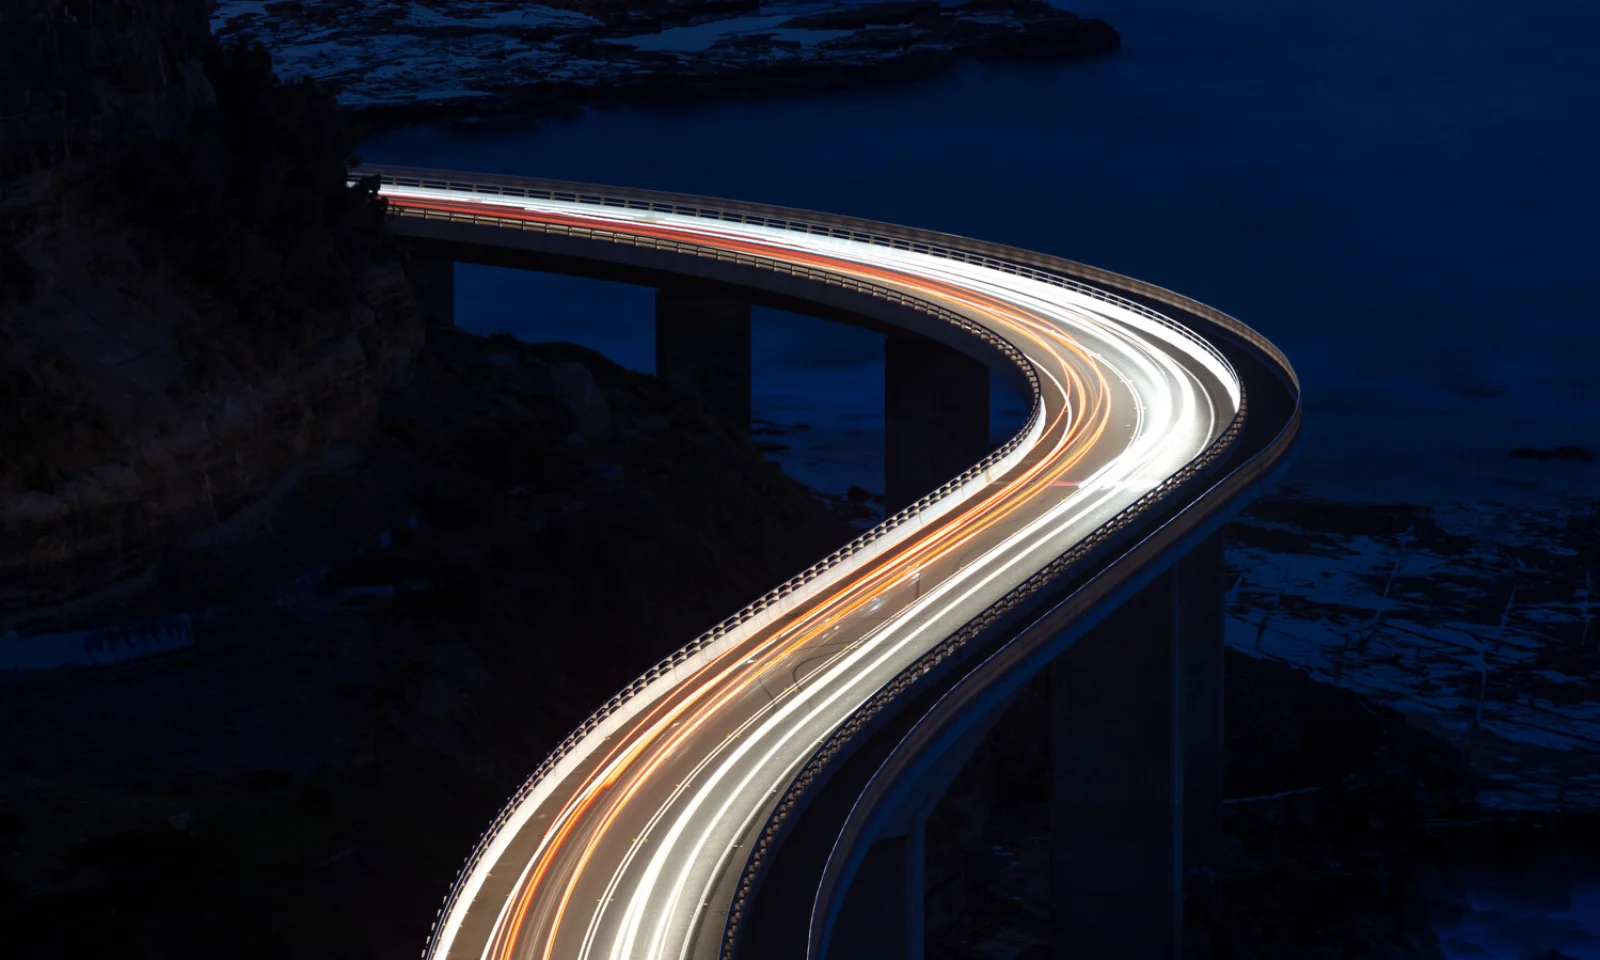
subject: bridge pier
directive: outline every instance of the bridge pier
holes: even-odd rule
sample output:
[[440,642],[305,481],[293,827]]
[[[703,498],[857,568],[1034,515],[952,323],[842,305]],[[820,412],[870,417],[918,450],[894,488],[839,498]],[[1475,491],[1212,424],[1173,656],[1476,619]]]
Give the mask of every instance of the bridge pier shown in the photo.
[[885,354],[885,507],[888,514],[899,511],[977,462],[989,452],[989,370],[985,365],[952,348],[925,337],[896,333],[887,337]]
[[1129,957],[1179,958],[1183,951],[1182,914],[1186,875],[1215,865],[1221,825],[1223,575],[1220,534],[1215,534],[1111,614],[1051,664],[1051,954],[1059,960],[1118,960]]
[[[1183,895],[1186,903],[1216,905],[1215,872],[1221,857],[1224,776],[1224,638],[1227,600],[1222,533],[1216,531],[1183,557],[1178,566],[1182,607],[1181,654],[1183,815],[1182,830]],[[1184,960],[1211,960],[1211,934],[1204,921],[1179,931]],[[1198,915],[1203,918],[1211,912],[1203,909]]]
[[418,292],[427,325],[450,327],[455,326],[455,262],[450,260],[423,259],[419,257],[411,261],[410,277]]
[[830,930],[824,955],[828,960],[923,960],[925,939],[926,899],[924,826],[938,804],[1014,700],[1009,697],[985,716],[974,719],[950,746],[927,765],[891,809],[878,836],[855,873]]
[[908,824],[903,834],[875,839],[856,871],[836,919],[827,945],[826,960],[922,960],[924,953],[925,886],[924,869],[924,824],[920,819]]
[[[1209,887],[1221,855],[1224,784],[1224,638],[1227,602],[1223,536],[1220,531],[1211,534],[1179,561],[1181,621],[1183,760],[1183,859],[1186,891]],[[1198,960],[1191,949],[1187,960]]]
[[712,409],[735,425],[742,434],[749,435],[751,396],[751,340],[749,303],[716,288],[685,285],[659,289],[655,297],[656,375],[671,386],[700,395]]

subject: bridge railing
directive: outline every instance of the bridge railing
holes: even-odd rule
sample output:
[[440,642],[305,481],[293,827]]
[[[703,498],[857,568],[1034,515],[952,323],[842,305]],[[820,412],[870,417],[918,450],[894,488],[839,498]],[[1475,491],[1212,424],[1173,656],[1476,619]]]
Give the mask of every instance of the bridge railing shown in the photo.
[[[378,166],[364,166],[352,175],[376,174],[385,185],[505,197],[517,197],[688,216],[840,238],[974,264],[1069,289],[1161,324],[1207,352],[1238,382],[1232,364],[1212,344],[1166,315],[1105,288],[1111,288],[1173,307],[1218,326],[1262,353],[1279,368],[1297,396],[1291,423],[1255,461],[1272,462],[1284,454],[1299,433],[1298,379],[1283,353],[1255,331],[1226,314],[1158,286],[1063,259],[956,236],[835,215],[660,192],[596,186],[557,181]],[[774,604],[888,534],[1012,454],[1043,417],[1037,375],[1013,345],[961,314],[881,285],[768,258],[594,228],[539,223],[538,229],[734,261],[854,290],[936,316],[995,346],[1025,372],[1033,403],[1024,429],[984,460],[679,649],[611,697],[553,750],[510,798],[464,862],[437,917],[422,955],[427,958],[437,944],[438,922],[454,910],[462,885],[515,811],[536,786],[587,735],[656,680]],[[1146,512],[1203,474],[1230,452],[1243,432],[1246,400],[1242,395],[1238,411],[1222,433],[1195,459],[934,648],[872,698],[805,765],[770,817],[742,874],[726,927],[722,954],[731,959],[750,897],[771,852],[786,829],[788,816],[856,734],[892,702],[1036,592],[1100,552]],[[477,214],[397,210],[403,215],[513,225],[515,220]]]
[[[556,224],[526,224],[500,217],[450,211],[398,210],[404,216],[524,228],[712,258],[760,268],[858,292],[934,316],[1006,356],[1027,382],[1032,401],[1028,417],[1020,430],[987,457],[766,594],[669,655],[613,695],[563,740],[513,793],[462,865],[456,886],[475,869],[492,842],[528,795],[580,742],[637,695],[715,643],[839,565],[861,554],[965,487],[1011,460],[1040,428],[1043,415],[1038,374],[1014,345],[962,314],[883,285],[785,261],[694,244],[585,227]],[[438,913],[446,916],[455,904],[456,888]]]
[[1173,330],[1208,353],[1232,375],[1236,375],[1226,358],[1215,347],[1166,315],[1105,289],[1107,285],[1192,312],[1198,307],[1212,315],[1204,316],[1247,335],[1254,347],[1271,351],[1287,368],[1287,360],[1269,342],[1234,319],[1163,288],[1075,262],[954,235],[825,213],[659,191],[583,184],[545,179],[476,174],[466,177],[457,172],[369,164],[358,169],[365,174],[375,174],[387,185],[454,192],[479,196],[515,197],[673,215],[744,224],[878,245],[976,265],[1049,284],[1122,308]]

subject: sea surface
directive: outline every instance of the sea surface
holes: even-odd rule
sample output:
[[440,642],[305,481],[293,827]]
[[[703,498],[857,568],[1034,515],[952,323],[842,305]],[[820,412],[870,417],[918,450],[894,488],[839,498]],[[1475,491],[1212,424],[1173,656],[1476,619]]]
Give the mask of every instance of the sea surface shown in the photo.
[[[973,65],[944,78],[860,94],[663,109],[618,109],[536,126],[417,126],[384,133],[362,148],[367,159],[670,189],[840,212],[948,231],[1054,253],[1165,285],[1236,315],[1281,345],[1303,376],[1308,410],[1305,441],[1289,480],[1313,493],[1357,501],[1522,500],[1600,491],[1600,466],[1509,457],[1513,447],[1600,446],[1600,89],[1600,5],[1588,0],[1535,0],[1513,5],[1472,0],[1213,0],[1072,0],[1072,8],[1110,20],[1125,37],[1121,53],[1087,64],[1036,67]],[[755,329],[755,417],[810,428],[786,435],[785,467],[812,485],[838,492],[851,482],[881,490],[881,338],[845,327],[763,312]],[[653,368],[650,291],[466,266],[459,280],[458,320],[465,328],[587,343],[638,370]],[[996,436],[1020,422],[1021,404],[1002,389],[995,404]]]

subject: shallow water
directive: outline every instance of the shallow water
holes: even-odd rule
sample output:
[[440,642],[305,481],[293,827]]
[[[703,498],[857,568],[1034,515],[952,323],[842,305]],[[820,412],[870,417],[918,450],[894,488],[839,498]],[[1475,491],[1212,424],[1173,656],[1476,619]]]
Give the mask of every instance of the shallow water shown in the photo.
[[[1600,446],[1600,273],[1592,227],[1600,213],[1600,72],[1592,55],[1600,8],[1589,0],[1334,2],[1091,0],[1075,8],[1110,19],[1124,34],[1125,50],[1095,63],[1058,67],[971,67],[939,80],[849,96],[662,110],[614,110],[530,129],[415,127],[385,133],[363,148],[369,159],[656,187],[850,213],[1016,244],[1107,267],[1179,290],[1243,318],[1285,348],[1303,377],[1310,419],[1291,480],[1317,493],[1358,500],[1510,499],[1600,491],[1600,466],[1510,459],[1511,447]],[[836,490],[848,476],[878,490],[881,383],[877,342],[845,328],[765,317],[758,327],[756,417],[810,423],[815,444],[785,462],[802,478]],[[584,341],[639,369],[650,369],[649,292],[466,268],[459,283],[462,326]]]
[[1447,960],[1528,960],[1545,957],[1551,949],[1575,960],[1600,960],[1600,871],[1591,865],[1549,860],[1515,867],[1469,868],[1451,875],[1439,874],[1426,886],[1437,903],[1433,924]]

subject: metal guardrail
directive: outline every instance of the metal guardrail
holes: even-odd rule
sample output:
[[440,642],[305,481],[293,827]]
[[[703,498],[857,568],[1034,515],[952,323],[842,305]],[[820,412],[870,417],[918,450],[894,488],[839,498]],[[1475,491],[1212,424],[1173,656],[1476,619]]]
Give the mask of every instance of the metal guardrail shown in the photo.
[[[1124,284],[1129,291],[1194,312],[1196,307],[1215,315],[1204,319],[1222,321],[1254,336],[1253,346],[1276,353],[1276,348],[1233,318],[1160,287],[1070,261],[952,235],[838,215],[657,191],[578,184],[563,181],[473,174],[470,180],[455,172],[371,165],[358,169],[378,176],[383,184],[486,196],[515,197],[667,214],[759,226],[878,245],[976,265],[1062,287],[1130,311],[1168,327],[1199,346],[1232,373],[1232,366],[1216,348],[1167,316],[1096,285],[1075,279],[1074,274],[1114,287]],[[1274,358],[1287,367],[1287,360],[1278,353]]]
[[[1074,262],[966,238],[835,215],[660,192],[596,186],[538,179],[472,175],[471,180],[449,171],[367,166],[352,175],[378,174],[381,183],[481,195],[510,196],[665,213],[830,236],[971,263],[1070,289],[1160,323],[1200,346],[1236,377],[1232,365],[1214,346],[1167,316],[1109,291],[1100,284],[1175,307],[1218,326],[1267,356],[1294,390],[1296,402],[1290,421],[1271,445],[1235,474],[1266,470],[1286,453],[1297,437],[1301,416],[1296,375],[1283,353],[1253,330],[1227,315],[1161,287]],[[519,787],[467,857],[435,919],[423,957],[433,952],[439,919],[454,908],[459,889],[515,809],[539,781],[589,733],[645,687],[721,637],[902,524],[1014,451],[1042,415],[1037,375],[1015,347],[962,315],[889,288],[778,260],[595,228],[581,228],[481,215],[397,210],[397,214],[537,230],[724,260],[867,293],[933,315],[996,347],[1023,370],[1033,393],[1029,420],[1022,430],[990,457],[717,625],[616,693],[565,739]],[[733,960],[745,913],[768,856],[787,828],[786,820],[851,742],[878,715],[1033,594],[1065,575],[1177,490],[1190,483],[1231,452],[1243,431],[1247,399],[1241,395],[1240,408],[1230,424],[1200,455],[925,654],[854,713],[808,761],[774,809],[742,873],[723,938],[722,958]]]
[[924,680],[931,679],[935,671],[982,637],[1035,594],[1045,590],[1112,543],[1146,513],[1197,478],[1232,451],[1244,428],[1245,404],[1242,400],[1240,410],[1224,431],[1198,457],[1118,513],[988,608],[941,641],[888,683],[839,726],[803,766],[775,806],[747,860],[728,915],[720,955],[723,960],[734,960],[746,913],[770,857],[789,827],[788,818],[803,807],[810,793],[821,785],[830,769],[848,757],[852,741],[871,726],[894,703],[913,694]]
[[[894,531],[1015,453],[1043,416],[1038,375],[1016,347],[980,325],[955,312],[888,287],[783,261],[702,246],[597,229],[533,223],[507,218],[435,211],[399,211],[400,216],[526,229],[663,250],[689,256],[701,256],[756,267],[860,292],[932,315],[1007,355],[1027,380],[1033,400],[1027,420],[1012,438],[978,463],[769,592],[660,661],[601,705],[558,745],[512,795],[482,836],[460,870],[456,886],[473,870],[514,811],[538,783],[587,736],[637,694],[732,631]],[[434,921],[454,907],[454,889]]]

